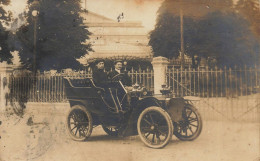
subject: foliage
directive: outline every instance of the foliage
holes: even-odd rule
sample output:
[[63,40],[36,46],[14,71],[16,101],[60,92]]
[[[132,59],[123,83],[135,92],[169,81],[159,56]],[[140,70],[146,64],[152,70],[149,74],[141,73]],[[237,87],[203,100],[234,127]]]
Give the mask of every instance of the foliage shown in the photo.
[[4,6],[6,6],[10,4],[10,0],[0,0],[0,62],[4,61],[8,61],[6,62],[11,63],[11,60],[12,56],[9,49],[8,42],[8,35],[9,33],[4,26],[4,25],[8,25],[10,21],[12,14],[11,16],[11,12],[6,12],[3,7]]
[[[80,63],[76,59],[88,53],[91,49],[91,45],[84,42],[89,38],[90,33],[83,24],[83,19],[80,15],[81,9],[80,4],[80,0],[66,0],[62,1],[58,0],[44,0],[36,1],[28,0],[28,6],[29,10],[26,14],[27,23],[21,27],[14,38],[14,42],[15,48],[19,50],[21,59],[26,68],[32,68],[34,50],[34,35],[36,32],[36,68],[41,71],[46,70],[54,69],[59,70],[67,68],[77,69],[80,67]],[[32,14],[33,9],[38,11],[38,16],[34,17],[33,18]],[[35,26],[36,24],[36,29],[34,32]]]
[[182,8],[184,20],[183,26],[184,32],[183,31],[185,53],[194,59],[194,55],[205,58],[208,60],[215,58],[219,66],[234,66],[235,64],[240,65],[254,65],[259,59],[259,42],[252,32],[250,30],[250,23],[238,13],[236,13],[231,0],[224,0],[226,1],[219,0],[206,2],[202,0],[197,2],[182,0],[184,1],[176,0],[165,0],[162,4],[158,11],[157,23],[155,29],[150,34],[150,39],[149,43],[152,47],[155,56],[164,56],[168,58],[172,58],[179,55],[180,47],[180,8]]
[[[172,15],[173,14],[167,13],[163,13],[165,14],[159,15],[158,21],[156,25],[155,30],[150,33],[150,40],[149,45],[151,45],[153,49],[154,55],[155,56],[163,56],[169,58],[175,58],[179,55],[180,47],[180,18]],[[185,46],[186,52],[188,52],[193,42],[193,34],[197,32],[196,31],[197,22],[192,19],[188,17],[185,17],[184,20],[185,23],[184,28],[184,34]]]
[[251,24],[253,30],[260,38],[260,4],[259,0],[239,0],[235,6],[236,8]]
[[227,13],[216,12],[209,14],[202,20],[198,24],[197,33],[192,46],[191,51],[192,51],[200,56],[205,58],[212,57],[216,58],[218,66],[233,66],[237,65],[241,66],[246,65],[252,65],[254,66],[259,58],[259,44],[254,36],[250,30],[249,23],[244,18],[237,14],[233,12]]
[[230,11],[232,8],[233,3],[232,0],[216,0],[212,1],[198,0],[165,0],[162,4],[158,11],[158,14],[163,14],[167,12],[170,13],[175,16],[179,16],[180,14],[180,9],[183,9],[183,14],[185,17],[196,18],[200,18],[206,15],[211,12],[216,12],[214,11],[220,10],[223,12]]

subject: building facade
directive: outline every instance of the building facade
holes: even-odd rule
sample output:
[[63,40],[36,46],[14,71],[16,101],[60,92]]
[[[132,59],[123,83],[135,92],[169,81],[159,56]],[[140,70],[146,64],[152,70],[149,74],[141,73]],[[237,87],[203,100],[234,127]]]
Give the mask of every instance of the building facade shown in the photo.
[[150,60],[152,57],[152,52],[151,48],[148,44],[149,40],[148,37],[148,33],[142,25],[141,22],[136,21],[130,21],[114,20],[90,11],[89,11],[82,14],[83,19],[84,17],[84,22],[88,29],[92,34],[87,42],[92,44],[92,48],[94,51],[85,56],[83,60],[83,64],[86,64],[96,59],[116,59],[131,60],[135,59]]

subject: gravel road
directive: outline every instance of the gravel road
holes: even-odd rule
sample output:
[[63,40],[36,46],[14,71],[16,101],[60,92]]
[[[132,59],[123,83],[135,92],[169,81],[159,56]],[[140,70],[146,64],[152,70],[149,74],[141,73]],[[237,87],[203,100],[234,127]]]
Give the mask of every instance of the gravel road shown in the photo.
[[154,161],[190,161],[188,160],[197,161],[259,161],[260,154],[259,129],[259,123],[241,122],[233,122],[224,120],[212,121],[208,121],[204,120],[204,125],[202,133],[198,139],[194,141],[188,142],[179,141],[176,137],[173,137],[169,144],[164,149],[152,149],[145,146],[137,136],[122,138],[107,136],[100,126],[93,129],[93,132],[89,140],[85,142],[77,142],[70,139],[66,132],[64,123],[66,110],[59,112],[52,111],[45,113],[40,110],[32,110],[27,111],[23,118],[19,118],[13,115],[0,114],[0,118],[2,122],[0,126],[0,161],[89,161],[147,161],[145,160]]

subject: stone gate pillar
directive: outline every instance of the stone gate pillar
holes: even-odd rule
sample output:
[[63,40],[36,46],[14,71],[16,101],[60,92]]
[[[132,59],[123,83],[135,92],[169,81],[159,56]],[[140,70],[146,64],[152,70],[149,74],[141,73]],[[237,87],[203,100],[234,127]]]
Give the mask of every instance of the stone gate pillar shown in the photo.
[[12,66],[7,64],[6,62],[2,62],[1,64],[0,62],[0,112],[3,112],[6,108],[8,104],[7,105],[8,94],[10,90],[9,89],[9,77],[10,73],[14,70],[12,70]]
[[160,57],[154,57],[151,63],[152,63],[154,72],[154,94],[162,94],[160,93],[161,85],[166,84],[166,70],[169,63],[168,59],[164,57],[158,56]]

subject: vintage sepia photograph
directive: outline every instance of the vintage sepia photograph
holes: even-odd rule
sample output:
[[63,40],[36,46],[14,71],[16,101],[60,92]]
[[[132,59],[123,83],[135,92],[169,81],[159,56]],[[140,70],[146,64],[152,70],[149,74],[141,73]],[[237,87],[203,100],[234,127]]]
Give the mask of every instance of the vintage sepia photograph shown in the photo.
[[260,161],[260,0],[0,0],[0,161]]

